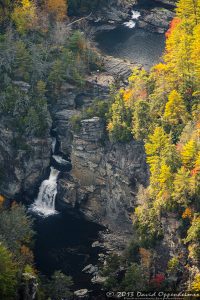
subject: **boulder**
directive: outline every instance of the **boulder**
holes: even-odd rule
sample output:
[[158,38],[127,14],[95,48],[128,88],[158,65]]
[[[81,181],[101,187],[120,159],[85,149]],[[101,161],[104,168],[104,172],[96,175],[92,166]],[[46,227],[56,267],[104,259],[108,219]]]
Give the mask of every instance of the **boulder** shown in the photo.
[[88,296],[88,291],[89,293],[88,289],[81,289],[74,292],[74,294],[75,296],[81,299],[83,298],[87,298]]
[[169,25],[174,16],[174,12],[173,12],[170,10],[163,8],[159,7],[155,7],[149,11],[143,11],[139,20],[137,24],[141,28],[147,29],[147,30],[159,33],[164,33],[169,27]]
[[96,266],[94,266],[91,264],[88,265],[81,271],[89,274],[93,274],[98,272],[98,267]]
[[94,276],[91,280],[91,282],[94,284],[101,284],[105,283],[105,282],[107,279],[107,277],[99,276],[101,275],[98,275]]

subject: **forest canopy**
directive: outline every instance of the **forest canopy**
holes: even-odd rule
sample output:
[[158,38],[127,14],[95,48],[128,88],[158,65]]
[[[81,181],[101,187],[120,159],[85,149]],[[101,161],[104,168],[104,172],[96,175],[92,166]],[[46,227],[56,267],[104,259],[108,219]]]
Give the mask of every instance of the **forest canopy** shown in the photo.
[[[166,33],[166,46],[161,62],[154,66],[149,73],[140,68],[135,68],[129,79],[129,87],[123,88],[117,93],[108,113],[107,129],[110,139],[115,142],[126,142],[132,139],[144,142],[148,165],[150,169],[150,184],[146,189],[140,188],[138,195],[139,203],[133,215],[134,225],[137,230],[140,246],[150,250],[154,248],[156,243],[163,237],[161,219],[169,213],[175,213],[178,220],[182,222],[182,235],[188,251],[189,269],[191,273],[195,265],[199,267],[200,259],[200,203],[200,71],[200,1],[186,0],[179,0],[177,4],[176,15],[172,21],[169,29]],[[194,281],[192,285],[195,291],[200,291],[199,271],[196,271],[196,275],[192,274]],[[181,256],[181,252],[176,254]]]

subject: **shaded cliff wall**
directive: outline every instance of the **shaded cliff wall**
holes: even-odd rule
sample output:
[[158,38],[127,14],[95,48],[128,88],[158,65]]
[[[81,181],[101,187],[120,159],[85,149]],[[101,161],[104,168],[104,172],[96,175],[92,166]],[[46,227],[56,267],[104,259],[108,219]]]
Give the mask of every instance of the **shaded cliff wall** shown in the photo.
[[70,180],[66,179],[61,179],[59,183],[59,189],[63,200],[67,203],[78,207],[84,214],[89,219],[107,226],[112,229],[123,232],[132,230],[132,223],[130,217],[135,205],[135,198],[139,184],[147,185],[148,179],[148,168],[145,161],[145,155],[143,145],[133,141],[127,144],[114,144],[107,141],[103,145],[104,130],[104,126],[99,118],[95,117],[94,118],[82,121],[82,127],[80,133],[74,136],[71,160],[72,158],[72,167],[71,192],[69,193]]
[[51,148],[51,142],[50,135],[42,138],[37,138],[29,137],[25,139],[20,138],[13,130],[9,129],[7,125],[10,120],[2,117],[0,125],[0,189],[0,193],[9,198],[13,198],[24,193],[31,197],[34,193],[34,189],[39,185],[45,174],[46,169],[49,165]]

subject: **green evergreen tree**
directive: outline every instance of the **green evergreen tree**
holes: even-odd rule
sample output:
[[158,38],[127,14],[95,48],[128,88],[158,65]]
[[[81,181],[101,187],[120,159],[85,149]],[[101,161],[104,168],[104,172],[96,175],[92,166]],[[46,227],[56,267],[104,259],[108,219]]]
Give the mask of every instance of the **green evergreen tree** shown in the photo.
[[5,248],[1,242],[0,244],[0,297],[1,299],[10,300],[16,299],[17,276],[18,269],[16,264],[14,263],[12,254]]

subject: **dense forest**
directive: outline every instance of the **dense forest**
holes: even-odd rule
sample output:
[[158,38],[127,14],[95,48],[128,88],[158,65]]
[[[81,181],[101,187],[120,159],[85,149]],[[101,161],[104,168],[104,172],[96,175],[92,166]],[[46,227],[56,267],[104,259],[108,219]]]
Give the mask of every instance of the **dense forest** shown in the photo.
[[[144,141],[147,159],[150,169],[150,183],[148,187],[139,189],[138,196],[138,205],[133,215],[134,225],[138,234],[138,238],[132,245],[132,250],[136,251],[135,258],[140,257],[139,261],[133,259],[133,253],[131,252],[132,261],[131,265],[128,257],[127,261],[130,265],[122,282],[127,290],[132,290],[134,277],[135,284],[141,287],[147,287],[153,283],[168,289],[173,286],[173,276],[180,271],[186,274],[192,274],[192,281],[188,282],[186,288],[196,291],[200,290],[200,274],[198,270],[200,257],[200,218],[199,214],[200,178],[200,131],[199,127],[200,117],[200,95],[199,91],[200,77],[200,1],[180,0],[177,5],[176,14],[166,34],[166,48],[162,58],[162,62],[153,67],[149,74],[142,69],[136,68],[130,78],[128,87],[119,91],[116,95],[107,115],[108,121],[107,128],[111,140],[125,142],[133,138],[137,140]],[[187,248],[187,263],[181,260],[183,254],[179,253],[169,260],[166,272],[167,276],[157,274],[154,279],[150,279],[150,270],[155,246],[163,236],[160,218],[168,213],[175,213],[177,218],[182,224],[182,242]],[[111,275],[109,285],[119,287]],[[140,281],[141,274],[145,274],[144,281]]]
[[[135,67],[128,81],[128,85],[120,88],[118,84],[112,85],[109,100],[95,101],[93,105],[71,119],[73,130],[79,132],[82,119],[97,116],[103,120],[107,131],[105,138],[114,143],[125,143],[134,140],[144,143],[150,176],[148,188],[139,187],[137,197],[137,206],[132,216],[135,235],[122,255],[113,254],[108,258],[106,266],[102,266],[101,273],[107,278],[104,284],[106,290],[144,291],[161,290],[173,291],[178,290],[200,292],[200,170],[200,0],[178,0],[176,14],[166,34],[166,47],[161,61],[148,72],[140,67]],[[1,122],[5,123],[8,129],[13,131],[13,147],[17,150],[31,151],[26,141],[30,138],[48,137],[50,125],[50,106],[55,105],[62,92],[62,83],[67,81],[84,90],[85,75],[94,70],[101,70],[101,57],[82,32],[70,27],[70,17],[89,13],[103,5],[105,1],[60,0],[34,1],[27,0],[15,1],[0,1],[0,87],[0,110]],[[0,299],[30,299],[28,295],[31,286],[35,291],[37,299],[70,299],[73,282],[71,277],[57,270],[48,280],[36,270],[32,251],[34,243],[33,221],[22,205],[1,195],[0,200]],[[181,225],[180,251],[166,262],[165,273],[154,272],[156,261],[156,250],[163,238],[162,217],[174,214]],[[0,180],[4,181],[4,170],[0,160]]]

